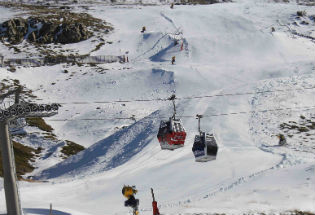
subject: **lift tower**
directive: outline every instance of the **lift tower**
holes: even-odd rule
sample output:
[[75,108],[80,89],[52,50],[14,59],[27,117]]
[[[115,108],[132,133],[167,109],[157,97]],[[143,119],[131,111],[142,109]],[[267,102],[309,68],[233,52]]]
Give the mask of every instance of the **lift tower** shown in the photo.
[[2,103],[5,98],[12,95],[16,95],[15,96],[14,104],[4,110],[0,109],[0,145],[1,149],[2,157],[4,184],[5,195],[7,211],[7,215],[22,215],[22,213],[17,184],[17,180],[13,147],[9,131],[9,123],[15,121],[21,118],[48,117],[55,115],[58,113],[59,104],[48,104],[42,105],[20,101],[20,94],[23,88],[19,87],[17,89],[9,91],[6,93],[0,96],[0,103]]

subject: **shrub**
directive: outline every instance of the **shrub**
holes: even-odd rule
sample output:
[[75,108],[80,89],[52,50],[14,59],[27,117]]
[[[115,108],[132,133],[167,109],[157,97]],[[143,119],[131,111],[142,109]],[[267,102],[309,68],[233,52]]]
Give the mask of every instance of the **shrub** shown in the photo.
[[71,141],[66,140],[66,145],[62,148],[61,152],[65,155],[65,159],[71,156],[76,154],[81,151],[85,149],[84,147]]
[[46,124],[46,123],[42,118],[36,117],[38,118],[27,118],[26,121],[30,127],[31,126],[36,127],[43,131],[49,132],[53,131],[53,129],[50,125]]
[[[34,160],[34,155],[35,149],[31,148],[32,147],[25,146],[20,143],[13,141],[13,147],[15,160],[17,176],[20,180],[25,173],[31,172],[35,169],[34,168],[30,163],[30,161],[33,162]],[[0,176],[3,177],[2,159],[2,155],[0,152]],[[1,148],[0,151],[1,153]]]

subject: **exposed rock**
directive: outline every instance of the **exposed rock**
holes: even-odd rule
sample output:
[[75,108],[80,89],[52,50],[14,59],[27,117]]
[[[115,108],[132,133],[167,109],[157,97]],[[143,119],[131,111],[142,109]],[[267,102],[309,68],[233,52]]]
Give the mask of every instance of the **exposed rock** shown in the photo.
[[30,17],[27,19],[18,18],[9,20],[1,24],[0,33],[2,39],[5,38],[12,44],[17,44],[23,41],[24,38],[28,40],[29,42],[46,44],[51,43],[61,43],[63,44],[81,42],[79,41],[85,40],[92,36],[92,34],[83,23],[64,23],[60,24],[49,21],[41,18],[34,17]]
[[24,38],[24,35],[26,35],[28,28],[28,26],[27,21],[21,18],[14,18],[16,19],[11,19],[1,24],[2,29],[5,29],[5,32],[1,32],[1,34],[5,37],[7,37],[9,41],[13,44],[17,44],[21,42]]
[[91,34],[83,24],[77,23],[76,24],[68,25],[63,24],[63,25],[58,27],[57,30],[58,30],[58,34],[56,36],[56,40],[61,43],[65,44],[70,43],[75,43],[75,42],[84,40],[88,39],[91,35]]
[[306,16],[306,11],[297,11],[297,16],[304,17],[302,16]]
[[308,22],[303,20],[301,23],[301,24],[305,25],[309,25],[309,23]]
[[62,6],[58,9],[65,10],[65,9],[68,10],[72,9],[68,6]]
[[29,35],[27,39],[31,42],[36,42],[36,36],[35,32],[33,32],[30,34]]

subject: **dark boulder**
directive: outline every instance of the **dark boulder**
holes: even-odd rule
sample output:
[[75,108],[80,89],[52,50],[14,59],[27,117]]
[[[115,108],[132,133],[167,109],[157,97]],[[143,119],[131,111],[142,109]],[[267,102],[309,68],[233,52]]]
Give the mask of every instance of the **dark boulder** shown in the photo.
[[92,34],[83,23],[67,23],[59,24],[59,23],[44,19],[35,17],[31,17],[27,19],[18,18],[9,20],[1,24],[0,32],[1,38],[6,38],[12,44],[17,44],[23,41],[24,38],[33,43],[39,43],[43,44],[54,43],[61,43],[63,44],[80,42],[89,38],[93,35]]
[[28,25],[27,21],[21,18],[14,18],[16,19],[11,19],[1,24],[3,30],[4,28],[5,30],[1,32],[3,36],[3,37],[7,37],[10,43],[15,44],[21,43],[28,31]]
[[80,41],[88,39],[91,35],[91,34],[83,24],[77,23],[76,24],[66,25],[65,24],[63,25],[59,28],[58,29],[60,33],[58,35],[57,33],[56,41],[63,44],[79,42]]
[[32,42],[36,42],[36,36],[35,32],[31,32],[33,33],[29,34],[28,39],[27,37],[28,41]]
[[297,16],[301,17],[306,16],[306,11],[297,11]]

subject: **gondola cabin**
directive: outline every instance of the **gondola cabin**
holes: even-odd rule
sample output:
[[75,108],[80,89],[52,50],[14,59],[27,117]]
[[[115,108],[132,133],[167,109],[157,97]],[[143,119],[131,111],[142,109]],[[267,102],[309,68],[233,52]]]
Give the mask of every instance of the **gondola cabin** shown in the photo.
[[215,160],[217,155],[218,147],[217,142],[213,134],[206,133],[204,132],[200,132],[200,134],[195,136],[195,138],[192,150],[195,157],[195,161],[198,162],[205,162],[213,160]]
[[164,149],[173,150],[184,146],[185,139],[186,137],[186,133],[184,128],[180,119],[169,118],[171,119],[167,121],[163,120],[160,123],[159,131],[157,137],[160,143],[161,147],[161,149]]

